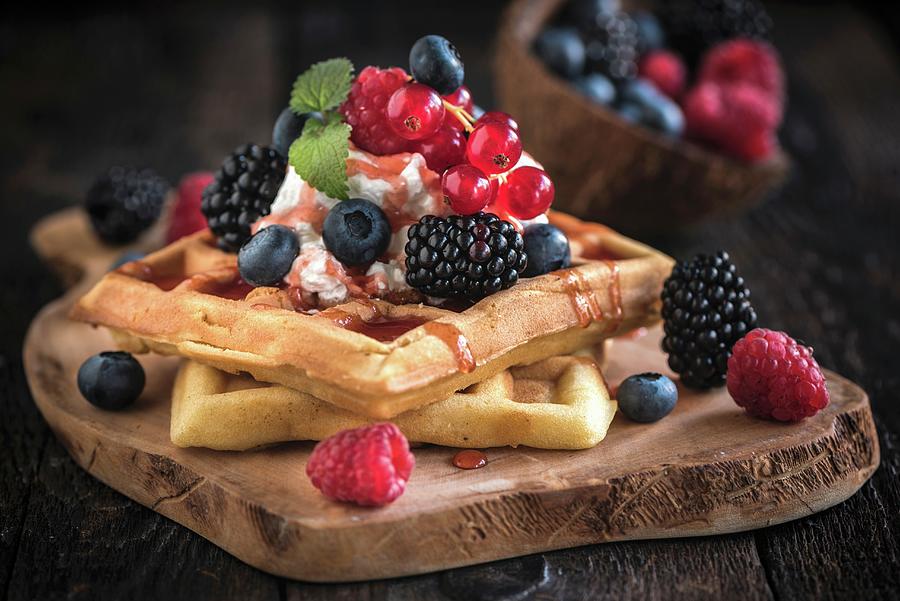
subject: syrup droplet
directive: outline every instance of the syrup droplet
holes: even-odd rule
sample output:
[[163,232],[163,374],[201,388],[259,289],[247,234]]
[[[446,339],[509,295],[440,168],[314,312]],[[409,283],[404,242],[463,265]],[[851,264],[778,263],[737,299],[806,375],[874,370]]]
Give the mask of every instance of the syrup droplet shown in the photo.
[[452,461],[453,465],[461,469],[477,469],[487,465],[487,455],[480,450],[467,449],[458,452],[453,458]]
[[453,325],[441,322],[431,321],[424,325],[425,331],[429,334],[438,337],[450,350],[455,356],[459,370],[464,373],[471,373],[475,368],[476,364],[467,340],[463,334]]

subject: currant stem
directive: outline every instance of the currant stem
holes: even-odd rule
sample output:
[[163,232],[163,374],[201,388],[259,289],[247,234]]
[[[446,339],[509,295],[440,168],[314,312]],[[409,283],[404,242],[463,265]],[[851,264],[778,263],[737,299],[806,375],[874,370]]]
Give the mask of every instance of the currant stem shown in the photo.
[[471,133],[474,129],[473,123],[476,121],[464,108],[454,105],[447,100],[441,99],[446,110],[452,114],[464,127],[467,132]]

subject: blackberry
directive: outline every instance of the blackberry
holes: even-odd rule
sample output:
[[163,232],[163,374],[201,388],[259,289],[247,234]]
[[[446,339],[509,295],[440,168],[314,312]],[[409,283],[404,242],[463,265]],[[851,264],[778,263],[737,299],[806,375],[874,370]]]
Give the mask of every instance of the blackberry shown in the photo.
[[423,217],[409,229],[406,247],[406,283],[427,295],[441,298],[452,297],[476,300],[514,285],[527,264],[523,238],[511,223],[501,220],[494,214],[480,212],[469,216],[454,215],[444,218],[428,215]]
[[250,226],[261,217],[269,214],[271,206],[285,176],[286,160],[273,148],[247,144],[236,149],[233,154],[226,158],[211,184],[203,191],[201,209],[210,228],[217,237],[219,246],[225,250],[236,252],[251,235]]
[[670,368],[680,375],[682,382],[688,387],[702,389],[723,385],[732,348],[737,341],[756,326],[757,316],[749,300],[750,292],[726,252],[720,251],[713,255],[699,255],[676,266],[665,283],[661,297],[665,336],[661,346],[669,356],[668,363]]
[[630,16],[622,12],[598,14],[595,19],[584,28],[586,61],[588,70],[602,73],[616,81],[630,80],[637,75],[639,54],[638,47],[639,43],[638,26]]
[[670,0],[661,4],[659,15],[666,31],[669,46],[680,52],[691,66],[696,65],[704,52],[716,43],[737,37],[768,40],[774,23],[759,0]]
[[123,167],[113,167],[93,183],[85,198],[85,209],[96,233],[105,242],[115,244],[124,244],[132,241],[157,221],[161,213],[169,187],[167,181],[149,169],[138,169]]
[[621,11],[621,4],[619,0],[574,0],[568,4],[565,10],[565,16],[577,25],[593,22],[598,15],[615,13]]

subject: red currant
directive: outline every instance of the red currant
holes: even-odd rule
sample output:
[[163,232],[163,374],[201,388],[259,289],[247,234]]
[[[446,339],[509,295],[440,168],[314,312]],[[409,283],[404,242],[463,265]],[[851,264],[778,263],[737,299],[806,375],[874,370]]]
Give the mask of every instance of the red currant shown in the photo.
[[450,168],[444,174],[442,178],[442,187],[443,193],[449,202],[452,209],[457,213],[463,215],[473,214],[483,209],[491,199],[491,183],[487,176],[478,168],[465,164],[461,164]]
[[465,158],[466,140],[462,130],[452,127],[448,118],[443,126],[431,137],[413,143],[413,151],[419,153],[425,158],[428,168],[437,173],[442,173],[448,168],[464,162]]
[[441,97],[430,87],[417,83],[409,83],[395,91],[389,99],[385,109],[388,123],[393,131],[398,135],[409,140],[418,140],[430,137],[440,129],[444,119],[445,111]]
[[497,203],[507,209],[510,214],[520,219],[531,219],[546,212],[554,200],[555,190],[554,184],[545,171],[535,167],[523,166],[512,171],[506,178],[506,185],[500,188]]
[[491,199],[490,203],[494,205],[498,196],[501,183],[499,178],[493,178],[490,180],[491,184]]
[[468,139],[466,155],[468,162],[489,174],[496,174],[504,172],[514,167],[521,157],[522,149],[522,144],[516,131],[504,124],[493,122],[488,122],[480,125],[473,130]]
[[456,106],[463,108],[466,112],[471,113],[474,107],[473,99],[470,90],[465,86],[461,86],[451,94],[442,97],[443,99]]
[[499,111],[490,111],[483,114],[476,122],[476,126],[483,123],[492,122],[505,124],[517,132],[519,131],[519,126],[512,116],[507,113]]

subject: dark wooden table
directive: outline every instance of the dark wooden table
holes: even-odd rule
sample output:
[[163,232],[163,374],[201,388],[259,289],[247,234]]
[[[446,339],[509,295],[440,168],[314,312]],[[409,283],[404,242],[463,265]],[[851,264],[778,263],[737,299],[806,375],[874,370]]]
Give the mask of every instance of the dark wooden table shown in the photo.
[[500,12],[495,3],[456,1],[437,8],[421,2],[368,3],[352,11],[323,2],[183,6],[170,12],[149,4],[126,13],[119,3],[86,12],[75,4],[56,13],[39,6],[21,6],[0,24],[0,278],[0,592],[8,599],[414,599],[663,599],[674,598],[824,599],[900,597],[900,250],[900,71],[887,23],[839,5],[778,5],[772,8],[789,72],[791,103],[782,139],[797,163],[791,180],[778,197],[749,215],[651,241],[677,257],[721,247],[730,250],[753,290],[763,324],[788,331],[814,345],[819,362],[861,383],[871,395],[880,435],[882,464],[870,482],[845,504],[808,518],[758,531],[711,538],[620,543],[561,551],[408,579],[347,585],[310,585],[278,579],[246,566],[198,536],[100,484],[78,468],[52,436],[32,402],[24,378],[20,353],[25,328],[37,310],[62,290],[26,245],[26,231],[41,216],[78,201],[95,175],[112,163],[151,165],[172,179],[188,171],[214,167],[231,148],[248,140],[268,142],[273,119],[285,102],[292,78],[310,61],[345,54],[358,64],[404,64],[408,46],[419,34],[438,30],[457,42],[467,62],[467,80],[481,104],[490,105],[489,41]]

